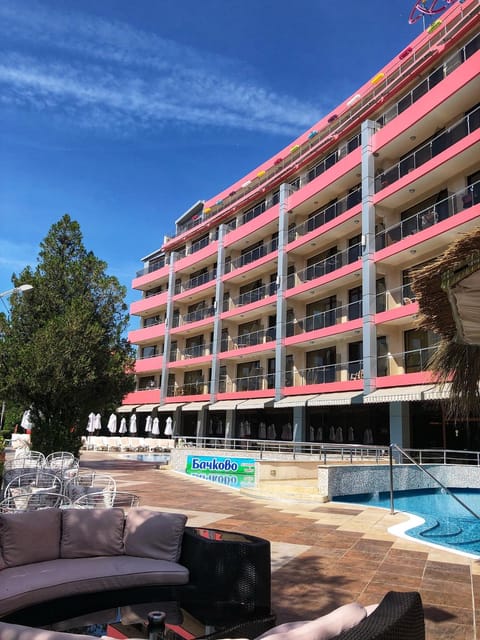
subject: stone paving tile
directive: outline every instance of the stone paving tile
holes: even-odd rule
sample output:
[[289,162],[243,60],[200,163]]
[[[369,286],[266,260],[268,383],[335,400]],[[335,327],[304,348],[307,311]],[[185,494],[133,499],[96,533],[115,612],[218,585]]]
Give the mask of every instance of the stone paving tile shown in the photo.
[[139,494],[141,505],[159,509],[185,513],[191,526],[208,526],[252,534],[269,539],[272,545],[272,602],[279,623],[294,620],[310,619],[354,600],[367,604],[378,602],[388,590],[406,591],[418,589],[423,599],[428,640],[475,640],[475,619],[480,619],[480,561],[423,545],[411,539],[398,538],[388,533],[388,527],[406,520],[404,514],[392,514],[376,509],[357,509],[349,505],[282,502],[245,496],[230,488],[187,477],[165,469],[158,470],[150,463],[122,459],[114,454],[87,452],[82,455],[81,466],[109,473],[118,479],[118,487]]

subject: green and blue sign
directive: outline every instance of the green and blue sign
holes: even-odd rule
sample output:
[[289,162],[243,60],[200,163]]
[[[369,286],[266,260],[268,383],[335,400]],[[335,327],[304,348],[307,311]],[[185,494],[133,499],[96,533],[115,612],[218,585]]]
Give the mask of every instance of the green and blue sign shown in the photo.
[[185,472],[190,475],[229,486],[238,487],[253,486],[255,483],[255,460],[247,458],[238,458],[219,456],[210,456],[188,455],[186,461],[186,465]]

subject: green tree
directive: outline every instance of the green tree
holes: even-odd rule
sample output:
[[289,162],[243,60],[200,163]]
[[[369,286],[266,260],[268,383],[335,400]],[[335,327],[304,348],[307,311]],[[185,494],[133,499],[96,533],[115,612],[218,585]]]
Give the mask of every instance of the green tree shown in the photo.
[[119,405],[124,395],[134,388],[132,348],[124,336],[128,321],[127,307],[124,300],[127,291],[115,277],[106,274],[107,265],[85,249],[79,224],[66,214],[51,229],[41,244],[36,269],[29,267],[11,278],[15,287],[28,282],[34,288],[23,295],[12,295],[10,319],[3,324],[0,366],[0,396],[31,411],[35,426],[32,430],[32,447],[47,454],[56,450],[72,451],[77,456],[90,412],[109,412]]

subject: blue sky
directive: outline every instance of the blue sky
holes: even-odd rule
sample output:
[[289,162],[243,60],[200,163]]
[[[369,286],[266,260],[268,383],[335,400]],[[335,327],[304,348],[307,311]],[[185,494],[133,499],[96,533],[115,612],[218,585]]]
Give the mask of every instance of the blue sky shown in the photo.
[[11,287],[11,275],[29,264],[35,267],[41,240],[66,211],[80,223],[86,247],[108,263],[108,270],[128,288],[127,302],[141,297],[129,287],[143,257],[161,246],[164,235],[174,231],[174,220],[199,199],[209,199],[267,159],[352,94],[421,32],[422,20],[412,26],[407,22],[414,0],[346,0],[339,2],[320,0],[202,0],[0,0],[0,293]]

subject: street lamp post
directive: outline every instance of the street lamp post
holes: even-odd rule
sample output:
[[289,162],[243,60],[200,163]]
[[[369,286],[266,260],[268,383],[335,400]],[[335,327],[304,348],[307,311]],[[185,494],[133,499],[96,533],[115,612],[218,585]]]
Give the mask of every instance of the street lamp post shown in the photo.
[[[11,295],[16,292],[23,293],[34,288],[31,284],[22,284],[17,287],[11,289],[0,293],[0,297],[6,309],[7,313],[7,319],[9,315],[9,310],[3,298],[7,297]],[[2,400],[2,403],[0,417],[0,429],[2,429],[3,425],[5,410],[5,400]]]

